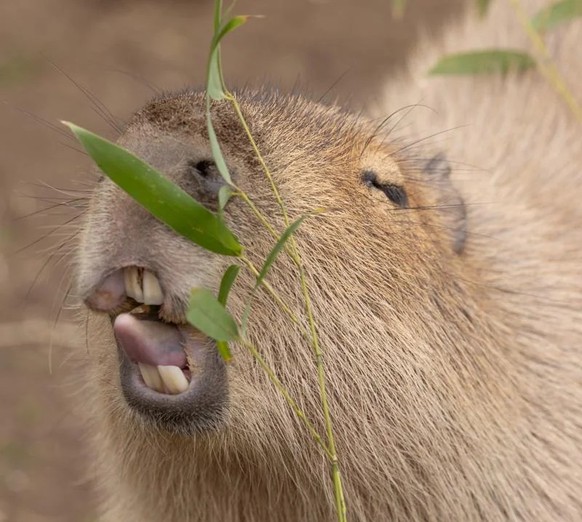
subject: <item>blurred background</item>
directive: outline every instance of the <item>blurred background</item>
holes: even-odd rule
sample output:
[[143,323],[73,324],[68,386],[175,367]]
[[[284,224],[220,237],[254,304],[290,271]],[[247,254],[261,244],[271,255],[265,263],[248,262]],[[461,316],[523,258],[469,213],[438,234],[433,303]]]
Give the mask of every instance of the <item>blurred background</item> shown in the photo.
[[[158,91],[203,84],[212,17],[212,0],[0,0],[0,518],[0,522],[87,522],[96,520],[96,503],[86,471],[92,456],[83,446],[82,428],[75,419],[66,382],[76,369],[66,361],[72,350],[85,349],[81,329],[75,330],[74,295],[64,300],[69,285],[68,256],[78,214],[75,205],[91,186],[90,164],[64,132],[58,120],[69,120],[114,139],[116,133],[107,120],[115,120],[119,126],[139,106]],[[374,104],[388,76],[402,66],[421,33],[438,33],[463,10],[464,0],[410,0],[403,19],[394,20],[389,0],[238,0],[236,14],[265,14],[228,37],[223,49],[225,75],[229,86],[271,84],[285,91],[297,89],[316,99],[326,95],[357,111]]]

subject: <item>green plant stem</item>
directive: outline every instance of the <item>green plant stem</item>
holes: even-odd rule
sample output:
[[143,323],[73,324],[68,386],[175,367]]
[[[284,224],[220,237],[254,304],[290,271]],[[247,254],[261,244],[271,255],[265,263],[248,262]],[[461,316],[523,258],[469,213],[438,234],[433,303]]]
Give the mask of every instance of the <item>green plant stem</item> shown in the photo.
[[313,425],[306,416],[303,411],[291,396],[288,391],[264,359],[256,347],[246,339],[243,338],[239,340],[249,351],[265,372],[272,383],[283,396],[289,405],[294,411],[298,418],[302,421],[309,431],[312,437],[321,448],[329,459],[332,460],[333,456],[331,455],[330,451]]
[[582,108],[573,95],[552,59],[548,49],[542,37],[532,24],[523,7],[521,0],[509,0],[513,8],[520,23],[526,32],[532,44],[539,56],[537,61],[540,72],[564,101],[577,119],[582,123]]
[[[263,280],[261,283],[276,302],[281,309],[285,312],[292,321],[295,324],[299,327],[304,335],[307,335],[307,333],[302,327],[300,322],[297,317],[290,308],[283,300],[275,290],[268,282]],[[244,256],[241,256],[240,259],[255,276],[259,276],[259,270],[255,266],[249,259]]]
[[276,184],[264,159],[254,139],[242,112],[239,104],[234,94],[229,92],[226,97],[231,102],[236,113],[243,127],[257,158],[271,185],[272,191],[283,214],[285,227],[289,227],[289,221],[286,209]]
[[337,454],[333,429],[333,424],[327,398],[326,378],[323,357],[323,352],[320,345],[316,326],[313,314],[310,296],[305,273],[300,257],[295,244],[292,244],[297,258],[301,281],[302,289],[305,301],[305,306],[311,331],[312,345],[315,355],[318,374],[318,380],[321,400],[327,436],[328,447],[331,455],[330,459],[332,467],[332,474],[334,485],[334,490],[338,520],[341,522],[346,522],[346,508],[342,485],[340,469]]
[[[326,377],[322,350],[319,341],[305,272],[294,237],[289,238],[290,247],[289,254],[299,270],[306,311],[308,318],[311,335],[311,343],[314,351],[318,375],[318,381],[327,437],[328,456],[331,463],[337,513],[339,522],[346,522],[346,508],[339,464],[335,443],[332,420],[327,397]],[[276,184],[247,124],[236,97],[231,93],[227,93],[226,97],[232,104],[260,164],[271,185],[272,190],[283,215],[285,227],[289,227],[289,220],[285,205]]]
[[266,218],[262,213],[255,205],[245,192],[240,188],[235,186],[236,190],[238,191],[237,194],[251,209],[256,216],[263,225],[271,234],[275,239],[279,238],[280,234],[278,234],[275,228],[270,224]]

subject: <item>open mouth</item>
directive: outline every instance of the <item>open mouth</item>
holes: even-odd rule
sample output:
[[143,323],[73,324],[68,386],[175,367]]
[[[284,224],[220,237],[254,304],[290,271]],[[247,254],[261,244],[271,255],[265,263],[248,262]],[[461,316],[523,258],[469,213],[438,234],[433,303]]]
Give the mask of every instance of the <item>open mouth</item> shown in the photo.
[[133,300],[137,306],[127,313],[122,313],[114,316],[113,323],[114,333],[118,343],[132,363],[136,364],[145,385],[156,392],[175,395],[186,391],[191,383],[193,360],[189,361],[186,349],[187,341],[205,342],[202,334],[193,339],[194,331],[186,332],[182,330],[188,326],[164,322],[160,318],[160,308],[164,301],[164,296],[158,279],[152,272],[138,267],[128,267],[123,270],[124,286],[127,297]]
[[106,277],[85,301],[88,307],[95,311],[109,313],[120,359],[120,376],[122,391],[129,406],[148,416],[167,424],[189,424],[197,429],[217,425],[227,402],[228,393],[225,364],[219,356],[213,341],[181,319],[184,315],[183,307],[177,298],[165,294],[158,278],[152,271],[141,267],[129,266],[117,270]]

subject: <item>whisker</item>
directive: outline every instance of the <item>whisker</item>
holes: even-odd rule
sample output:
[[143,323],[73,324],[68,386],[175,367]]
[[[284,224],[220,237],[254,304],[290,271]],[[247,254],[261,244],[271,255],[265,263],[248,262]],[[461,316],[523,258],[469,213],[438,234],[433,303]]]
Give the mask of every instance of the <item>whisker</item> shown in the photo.
[[[50,254],[44,262],[31,284],[28,290],[25,295],[25,302],[28,302],[31,293],[34,288],[39,280],[42,274],[49,265],[53,258],[61,252],[65,246],[70,244],[74,238],[78,236],[80,232],[80,229],[73,234],[69,235],[55,250],[54,252]],[[62,253],[60,258],[58,259],[57,263],[61,261],[66,256],[70,253],[70,250]]]
[[38,123],[46,127],[67,139],[71,141],[75,142],[76,140],[72,134],[65,129],[62,125],[58,125],[47,120],[35,114],[20,107],[16,106],[10,104],[4,100],[0,100],[0,102],[4,104],[10,108],[19,112],[27,116],[37,123]]
[[71,223],[80,217],[84,213],[81,213],[63,223],[59,225],[53,230],[47,234],[37,239],[25,246],[17,250],[10,255],[14,256],[22,252],[46,239],[54,234],[63,227]]
[[[35,211],[15,218],[11,221],[16,222],[35,216],[44,212],[49,212],[57,208],[70,207],[70,204],[80,201],[85,201],[85,198],[75,198],[75,199],[63,201],[56,203],[44,208]],[[71,207],[76,209],[80,207],[73,206]]]
[[328,87],[321,96],[317,99],[317,103],[322,103],[322,102],[332,90],[336,88],[344,79],[347,75],[350,72],[351,68],[348,68],[342,73],[340,75],[337,79],[333,81],[329,88]]
[[[73,282],[69,281],[69,285],[64,295],[52,326],[50,341],[49,346],[49,373],[52,374],[52,358],[53,342],[54,334],[63,310],[66,299],[67,299],[72,288],[72,283]],[[65,271],[59,282],[57,289],[56,295],[58,295],[64,281],[68,275],[67,271]],[[53,311],[56,301],[56,297],[53,303]]]
[[115,68],[109,68],[106,70],[116,73],[124,75],[132,79],[138,83],[143,85],[149,89],[156,96],[162,94],[162,89],[161,89],[152,83],[147,80],[141,75],[137,75],[128,71],[123,70]]
[[365,143],[359,158],[361,158],[371,143],[378,135],[383,126],[390,121],[395,116],[404,111],[406,111],[394,124],[391,128],[386,131],[383,142],[412,111],[414,108],[425,108],[430,110],[434,110],[430,107],[419,103],[404,106],[394,111],[382,120]]
[[54,62],[48,58],[46,58],[49,63],[79,89],[91,103],[95,112],[118,133],[122,133],[122,128],[118,123],[116,118],[97,96],[66,72]]
[[430,135],[417,140],[406,145],[395,151],[394,154],[396,155],[408,149],[426,141],[440,135],[464,128],[470,125],[460,125],[455,127],[436,132]]
[[59,145],[60,145],[76,152],[84,156],[88,156],[88,154],[83,150],[72,145],[59,141]]

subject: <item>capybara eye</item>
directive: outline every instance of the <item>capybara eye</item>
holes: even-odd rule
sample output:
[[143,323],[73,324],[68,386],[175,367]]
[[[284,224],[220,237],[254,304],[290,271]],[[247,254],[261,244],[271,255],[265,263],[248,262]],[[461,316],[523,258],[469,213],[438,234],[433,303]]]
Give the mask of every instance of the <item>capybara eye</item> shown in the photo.
[[368,187],[377,189],[383,192],[389,200],[400,207],[404,208],[408,206],[408,199],[406,191],[403,187],[390,183],[383,183],[379,181],[376,173],[369,170],[367,170],[362,173],[362,181]]
[[206,178],[211,174],[211,170],[216,165],[210,160],[201,160],[199,161],[189,161],[188,166],[195,174],[199,175],[204,178]]

